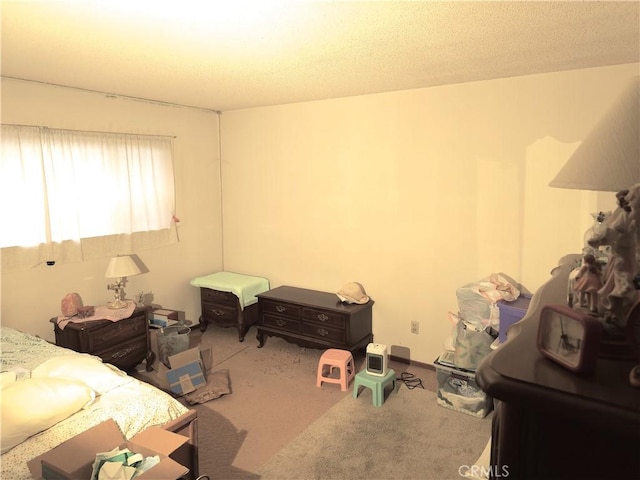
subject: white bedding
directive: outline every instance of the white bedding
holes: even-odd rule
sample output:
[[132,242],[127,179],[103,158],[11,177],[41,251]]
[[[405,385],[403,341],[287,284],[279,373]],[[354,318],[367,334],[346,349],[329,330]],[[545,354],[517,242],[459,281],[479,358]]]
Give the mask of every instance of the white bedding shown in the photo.
[[[28,461],[83,431],[109,418],[114,419],[127,439],[151,425],[162,425],[186,413],[188,409],[168,394],[152,386],[124,374],[116,369],[117,374],[122,375],[122,380],[118,382],[118,386],[103,393],[96,393],[96,399],[92,404],[46,430],[34,435],[5,453],[0,457],[1,479],[19,480],[32,478],[27,466]],[[15,372],[17,383],[31,378],[31,371],[50,358],[75,353],[70,350],[56,346],[36,337],[5,327],[0,327],[0,363],[2,372]],[[77,354],[80,359],[89,357],[96,358],[85,354]],[[87,379],[88,384],[93,379]]]

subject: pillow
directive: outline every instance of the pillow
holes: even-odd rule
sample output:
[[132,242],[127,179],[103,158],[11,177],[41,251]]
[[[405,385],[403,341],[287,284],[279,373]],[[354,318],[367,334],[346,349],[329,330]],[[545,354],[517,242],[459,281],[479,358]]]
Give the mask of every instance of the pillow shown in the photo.
[[47,429],[89,405],[95,398],[95,393],[84,383],[70,380],[53,378],[44,378],[40,379],[29,379],[15,382],[3,388],[0,399],[1,421],[1,453],[4,453],[33,435]]
[[115,388],[133,380],[128,375],[112,365],[103,363],[96,357],[84,354],[69,354],[50,358],[31,371],[31,378],[61,378],[81,381],[93,389],[97,394],[101,395]]
[[208,376],[206,385],[188,394],[183,398],[191,405],[204,403],[210,400],[218,398],[226,394],[231,393],[229,375],[229,369],[225,369],[209,374]]

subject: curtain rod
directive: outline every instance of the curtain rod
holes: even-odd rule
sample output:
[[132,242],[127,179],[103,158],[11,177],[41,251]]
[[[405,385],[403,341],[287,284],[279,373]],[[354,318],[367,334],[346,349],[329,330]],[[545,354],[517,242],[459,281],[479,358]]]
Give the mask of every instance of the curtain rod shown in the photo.
[[110,98],[120,98],[128,100],[138,101],[168,106],[190,108],[215,113],[219,115],[223,112],[218,110],[190,105],[181,104],[156,100],[139,97],[118,94],[96,90],[59,84],[48,82],[27,79],[18,77],[6,76],[0,76],[2,78],[34,83],[71,89],[93,93],[96,93],[104,95]]
[[145,136],[149,136],[171,138],[177,138],[176,136],[155,134],[141,134],[126,132],[97,131],[93,130],[80,130],[61,128],[54,128],[46,126],[35,125],[15,124],[1,123],[2,126],[31,127],[40,128],[46,129],[77,132],[95,133],[104,134],[128,135]]

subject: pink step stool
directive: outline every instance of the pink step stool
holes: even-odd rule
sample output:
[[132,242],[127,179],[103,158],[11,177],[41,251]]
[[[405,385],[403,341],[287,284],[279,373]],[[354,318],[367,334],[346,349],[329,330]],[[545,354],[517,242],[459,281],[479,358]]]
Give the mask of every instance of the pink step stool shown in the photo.
[[[317,377],[317,386],[321,388],[322,382],[335,383],[340,384],[342,391],[346,391],[349,384],[355,375],[355,369],[353,356],[350,351],[337,349],[328,349],[322,355],[318,364]],[[340,373],[339,377],[329,377],[324,374],[331,375],[337,367]]]

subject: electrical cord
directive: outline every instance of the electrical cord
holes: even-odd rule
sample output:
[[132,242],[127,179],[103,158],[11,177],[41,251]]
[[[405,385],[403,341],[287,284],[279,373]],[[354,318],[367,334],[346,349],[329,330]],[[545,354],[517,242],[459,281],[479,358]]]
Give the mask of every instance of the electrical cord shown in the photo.
[[424,387],[421,379],[417,377],[412,373],[408,372],[402,372],[400,378],[396,379],[403,382],[409,390],[411,390],[417,387],[424,389]]

